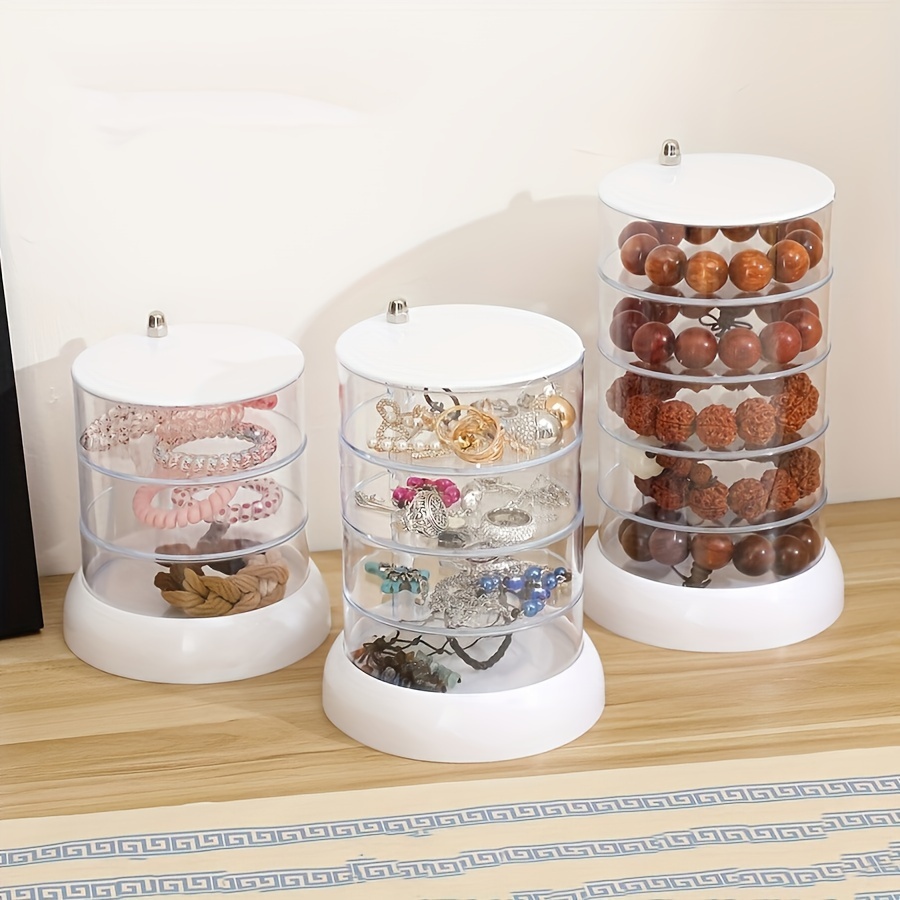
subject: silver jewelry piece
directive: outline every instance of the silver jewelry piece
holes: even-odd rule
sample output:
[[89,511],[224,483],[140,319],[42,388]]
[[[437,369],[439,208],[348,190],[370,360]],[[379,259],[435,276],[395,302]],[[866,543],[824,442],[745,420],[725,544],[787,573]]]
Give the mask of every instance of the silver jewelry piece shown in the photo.
[[515,507],[501,507],[488,511],[481,522],[481,537],[490,545],[509,545],[521,543],[529,540],[534,536],[536,528],[534,517],[525,510]]
[[395,505],[382,500],[374,494],[370,494],[357,490],[354,494],[355,501],[360,507],[381,511],[389,512],[395,515],[396,519],[405,530],[430,537],[436,537],[446,530],[449,520],[449,514],[440,496],[436,491],[428,490],[419,491],[401,510]]
[[480,588],[478,576],[467,573],[460,573],[444,579],[437,583],[431,593],[428,604],[433,614],[443,619],[444,627],[450,628],[469,627],[488,627],[500,624],[507,624],[518,616],[520,610],[509,605],[502,594],[486,595]]
[[433,490],[419,490],[415,495],[399,512],[398,517],[404,528],[409,531],[431,537],[436,537],[446,528],[449,516],[443,501],[438,493]]

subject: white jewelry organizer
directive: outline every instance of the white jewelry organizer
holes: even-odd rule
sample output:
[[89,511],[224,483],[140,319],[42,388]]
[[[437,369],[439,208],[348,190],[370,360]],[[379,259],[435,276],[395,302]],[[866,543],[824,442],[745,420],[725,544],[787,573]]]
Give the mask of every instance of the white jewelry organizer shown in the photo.
[[824,387],[831,268],[829,246],[833,183],[816,169],[788,160],[736,154],[681,155],[677,142],[666,141],[659,159],[630,164],[609,174],[600,185],[605,235],[600,265],[600,528],[585,552],[585,611],[593,621],[625,637],[662,647],[695,651],[747,651],[782,646],[810,638],[835,622],[843,607],[843,577],[839,560],[824,533]]
[[392,301],[387,314],[360,322],[340,336],[336,348],[341,378],[341,453],[344,629],[329,651],[324,671],[323,702],[327,717],[346,734],[375,749],[403,757],[449,762],[509,759],[540,753],[576,739],[595,723],[604,707],[604,679],[599,655],[583,631],[582,604],[583,515],[580,496],[580,469],[583,345],[572,329],[547,317],[516,309],[471,305],[406,308],[404,301]]
[[283,668],[306,656],[324,641],[330,629],[330,607],[324,583],[307,548],[301,379],[305,359],[292,342],[263,331],[228,325],[167,325],[161,313],[153,311],[146,334],[118,335],[82,352],[71,367],[75,393],[83,565],[68,587],[64,608],[64,638],[74,654],[97,669],[134,679],[167,683],[209,683],[243,679]]

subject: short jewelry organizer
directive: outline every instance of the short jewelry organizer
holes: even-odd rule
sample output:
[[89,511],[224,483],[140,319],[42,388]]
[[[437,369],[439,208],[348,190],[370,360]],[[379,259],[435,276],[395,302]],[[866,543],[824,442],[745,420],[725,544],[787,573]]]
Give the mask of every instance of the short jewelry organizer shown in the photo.
[[301,377],[305,363],[301,351],[290,341],[257,329],[225,325],[167,325],[160,311],[152,312],[146,334],[120,334],[82,352],[73,363],[81,508],[82,568],[71,581],[64,605],[64,638],[73,653],[96,668],[133,679],[169,683],[205,683],[231,681],[274,671],[305,657],[324,641],[330,629],[330,608],[325,586],[307,548]]
[[613,632],[650,644],[694,651],[739,651],[777,647],[807,639],[833,624],[843,608],[843,577],[839,560],[824,534],[824,386],[831,270],[829,244],[833,183],[819,171],[789,160],[737,154],[681,154],[677,142],[667,141],[658,160],[641,161],[614,171],[599,185],[606,233],[600,267],[600,529],[586,550],[586,614]]
[[407,308],[404,301],[392,301],[386,314],[358,323],[340,336],[336,348],[341,379],[341,466],[344,629],[329,651],[324,672],[323,701],[326,714],[344,733],[376,749],[405,757],[453,763],[522,757],[560,746],[583,734],[601,715],[605,697],[601,660],[582,628],[583,521],[580,468],[583,346],[574,331],[552,319],[522,310],[476,305]]

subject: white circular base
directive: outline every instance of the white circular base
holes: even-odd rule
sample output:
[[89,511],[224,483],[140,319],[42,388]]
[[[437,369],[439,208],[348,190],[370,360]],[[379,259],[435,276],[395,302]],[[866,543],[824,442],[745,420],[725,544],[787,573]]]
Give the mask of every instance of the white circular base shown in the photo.
[[605,556],[595,535],[585,550],[584,577],[584,612],[592,621],[614,633],[639,642],[668,649],[705,652],[735,652],[770,649],[803,641],[823,631],[836,621],[843,609],[844,582],[841,564],[831,544],[826,539],[824,553],[816,564],[804,572],[779,582],[736,588],[693,588],[657,582],[620,569]]
[[63,636],[71,651],[89,665],[112,674],[143,681],[177,684],[197,684],[227,682],[253,677],[281,669],[307,656],[327,638],[331,624],[330,605],[325,582],[312,560],[302,587],[268,607],[230,616],[195,618],[146,615],[104,603],[91,592],[81,570],[73,578],[66,593],[63,622]]
[[400,757],[437,762],[483,762],[519,758],[545,752],[571,742],[591,728],[599,718],[605,705],[605,684],[601,661],[593,644],[585,634],[577,658],[562,672],[533,685],[494,692],[463,694],[425,692],[389,684],[361,671],[347,656],[343,635],[339,635],[330,649],[325,664],[323,682],[323,708],[330,721],[345,734],[374,749]]

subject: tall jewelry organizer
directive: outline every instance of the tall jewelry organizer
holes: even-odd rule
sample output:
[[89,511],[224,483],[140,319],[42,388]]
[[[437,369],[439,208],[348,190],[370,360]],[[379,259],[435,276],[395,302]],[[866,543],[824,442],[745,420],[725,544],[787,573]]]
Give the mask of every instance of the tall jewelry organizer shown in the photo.
[[669,648],[700,651],[742,651],[784,646],[818,634],[837,619],[843,607],[843,576],[839,560],[824,533],[826,421],[824,399],[828,312],[832,272],[829,248],[833,184],[824,174],[806,165],[784,159],[738,154],[681,154],[676,141],[666,141],[658,160],[640,161],[613,171],[600,184],[605,234],[600,266],[600,529],[586,551],[586,613],[600,625],[632,639]]
[[329,651],[324,672],[323,705],[334,725],[363,744],[398,756],[444,762],[497,760],[537,754],[571,741],[589,729],[602,713],[605,694],[601,659],[582,629],[583,521],[580,468],[583,347],[577,335],[562,323],[528,311],[479,305],[439,306],[408,309],[404,301],[392,301],[387,313],[361,322],[341,334],[336,346],[340,377],[344,629]]
[[324,583],[309,555],[306,537],[305,460],[302,384],[303,354],[292,342],[267,332],[233,325],[167,325],[161,312],[152,312],[146,333],[117,335],[83,351],[73,363],[81,508],[82,568],[71,581],[64,604],[64,638],[73,653],[96,668],[133,679],[167,683],[227,682],[275,671],[304,657],[326,640],[330,627],[330,607]]

